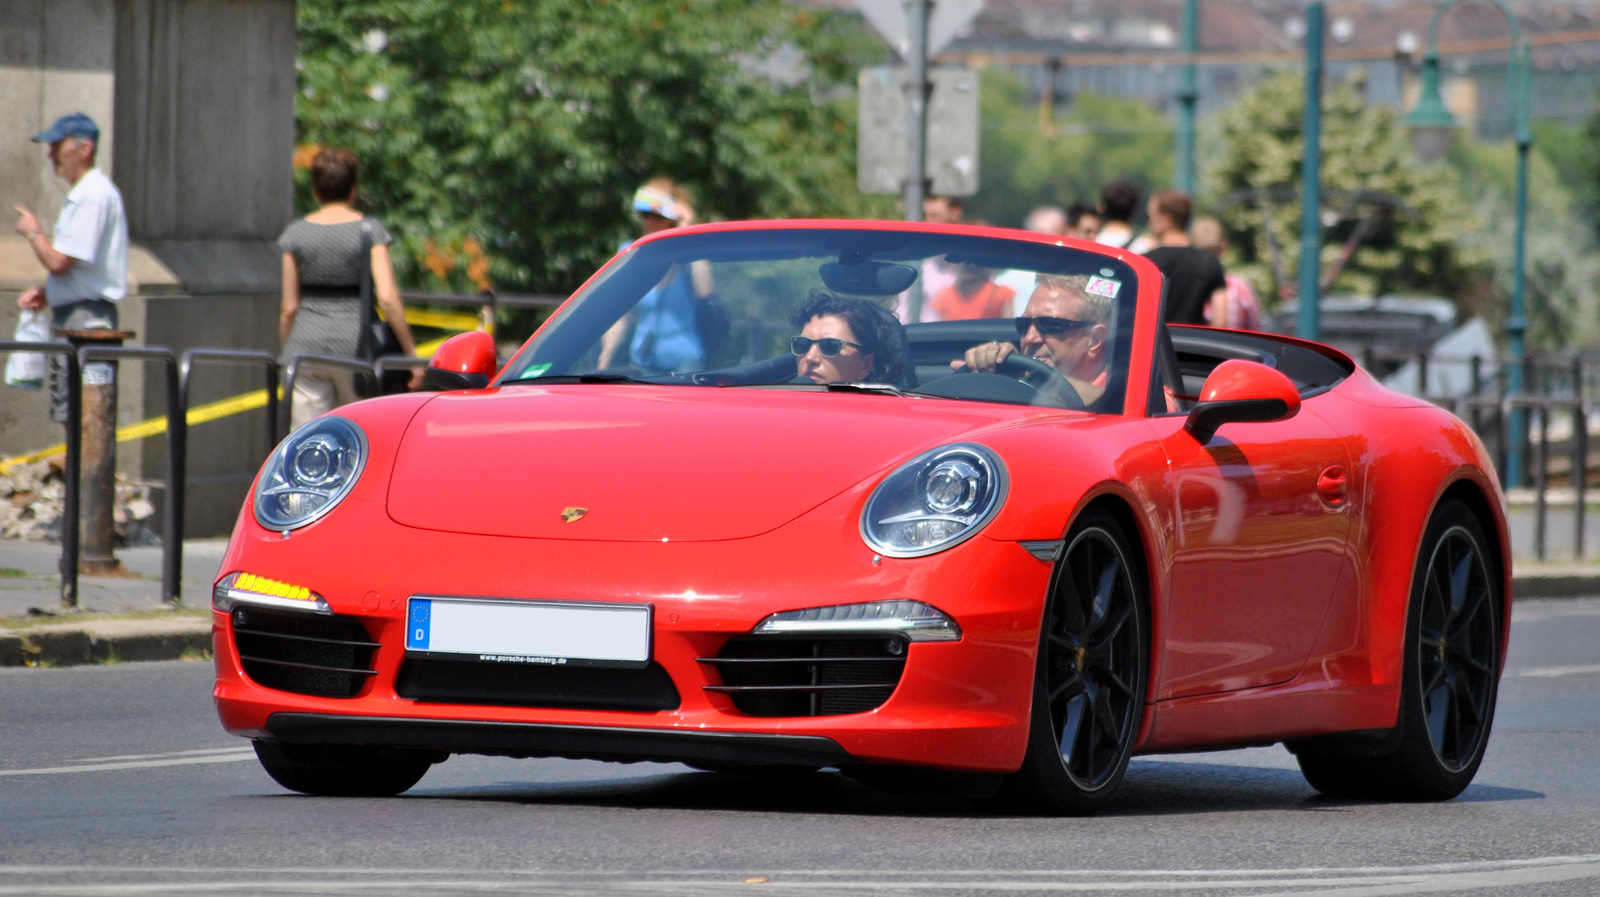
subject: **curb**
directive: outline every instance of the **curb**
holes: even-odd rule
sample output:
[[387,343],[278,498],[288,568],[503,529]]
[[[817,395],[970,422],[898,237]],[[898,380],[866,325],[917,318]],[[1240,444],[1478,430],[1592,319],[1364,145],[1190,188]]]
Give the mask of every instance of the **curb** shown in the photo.
[[212,648],[212,626],[209,620],[190,618],[177,620],[112,620],[50,624],[16,632],[0,631],[0,666],[68,666],[125,662],[172,660],[199,655],[209,656]]
[[1533,572],[1513,572],[1513,600],[1565,598],[1573,598],[1589,596],[1600,596],[1600,571],[1580,568],[1556,569]]

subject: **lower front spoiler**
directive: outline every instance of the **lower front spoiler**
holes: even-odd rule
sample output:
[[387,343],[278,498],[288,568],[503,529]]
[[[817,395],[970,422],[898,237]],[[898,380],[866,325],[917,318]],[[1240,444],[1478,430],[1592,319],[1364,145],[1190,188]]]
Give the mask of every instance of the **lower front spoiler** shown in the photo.
[[282,712],[269,715],[265,728],[271,739],[285,743],[359,744],[440,750],[445,752],[523,757],[557,757],[625,762],[639,761],[832,767],[852,762],[851,756],[834,740],[819,736],[740,733],[698,730],[688,731],[634,728],[354,716]]

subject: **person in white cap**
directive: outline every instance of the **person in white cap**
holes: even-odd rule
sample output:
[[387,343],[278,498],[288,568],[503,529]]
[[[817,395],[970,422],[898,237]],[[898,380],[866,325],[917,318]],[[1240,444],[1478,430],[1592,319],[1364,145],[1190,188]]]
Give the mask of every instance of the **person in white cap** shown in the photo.
[[[115,329],[118,323],[117,303],[125,297],[129,240],[127,220],[120,191],[95,163],[100,130],[85,113],[77,112],[60,117],[48,130],[34,136],[32,141],[47,144],[55,173],[71,185],[51,235],[47,237],[37,215],[24,205],[14,206],[18,216],[16,227],[49,273],[45,286],[27,289],[18,296],[18,307],[37,311],[50,308],[54,330]],[[64,360],[50,356],[51,413],[54,420],[66,421]]]

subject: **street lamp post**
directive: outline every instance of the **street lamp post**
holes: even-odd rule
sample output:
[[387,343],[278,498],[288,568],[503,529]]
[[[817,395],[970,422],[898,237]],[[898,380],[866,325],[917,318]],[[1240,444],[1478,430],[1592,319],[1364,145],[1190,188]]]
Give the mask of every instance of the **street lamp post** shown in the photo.
[[[1531,61],[1527,44],[1519,38],[1516,18],[1504,0],[1489,0],[1505,15],[1510,30],[1507,102],[1513,117],[1517,155],[1517,176],[1512,295],[1510,313],[1505,325],[1510,359],[1506,390],[1513,396],[1523,392],[1524,339],[1527,326],[1525,314],[1525,253],[1528,189],[1528,163],[1532,140],[1529,115]],[[1430,21],[1427,49],[1422,65],[1422,82],[1419,100],[1405,119],[1417,156],[1427,163],[1441,158],[1448,146],[1449,134],[1456,124],[1441,96],[1437,32],[1440,19],[1461,0],[1443,0]],[[1524,416],[1519,408],[1513,413],[1511,444],[1505,448],[1507,484],[1519,483],[1522,475],[1521,440]]]

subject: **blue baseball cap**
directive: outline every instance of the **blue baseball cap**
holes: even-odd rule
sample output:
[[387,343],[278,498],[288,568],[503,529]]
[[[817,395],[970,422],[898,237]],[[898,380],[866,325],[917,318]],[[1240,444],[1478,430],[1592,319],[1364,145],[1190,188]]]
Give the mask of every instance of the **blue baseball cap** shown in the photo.
[[92,119],[82,112],[75,112],[61,117],[47,130],[32,137],[33,142],[53,143],[68,137],[84,138],[99,143],[100,130]]

